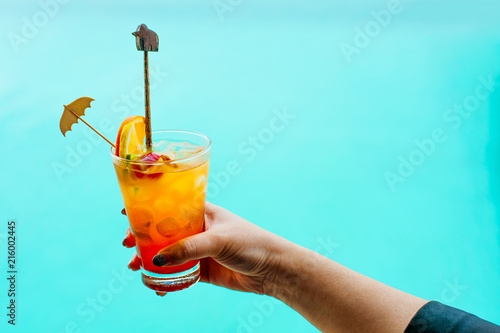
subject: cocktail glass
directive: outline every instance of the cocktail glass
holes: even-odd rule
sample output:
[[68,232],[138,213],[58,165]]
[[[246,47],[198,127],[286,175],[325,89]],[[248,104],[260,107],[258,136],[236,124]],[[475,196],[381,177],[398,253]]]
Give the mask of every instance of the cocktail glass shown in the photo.
[[132,232],[135,237],[137,252],[142,261],[141,270],[143,283],[152,290],[170,292],[185,289],[195,284],[199,279],[199,260],[195,260],[176,266],[159,267],[154,265],[152,260],[159,250],[184,238],[203,231],[206,190],[208,177],[211,146],[211,140],[203,134],[179,130],[165,130],[152,133],[153,141],[153,152],[159,155],[167,155],[171,160],[163,162],[149,162],[133,161],[116,156],[113,148],[111,152],[112,158]]

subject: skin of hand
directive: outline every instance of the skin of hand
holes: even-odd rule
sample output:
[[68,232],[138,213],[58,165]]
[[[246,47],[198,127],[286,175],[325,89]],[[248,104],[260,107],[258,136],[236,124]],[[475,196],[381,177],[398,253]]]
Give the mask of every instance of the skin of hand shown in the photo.
[[[191,260],[200,259],[200,281],[235,290],[260,294],[265,294],[267,287],[265,283],[276,270],[280,258],[281,250],[288,241],[265,230],[220,207],[207,202],[205,213],[205,231],[201,233],[184,239],[161,250],[154,259],[153,263],[159,266],[179,265]],[[129,228],[122,244],[127,247],[135,247],[135,241]],[[135,253],[128,267],[137,271],[140,267],[140,259]]]
[[[153,263],[160,266],[179,265],[191,260],[200,259],[200,269],[201,281],[235,290],[267,295],[279,299],[297,311],[322,332],[403,332],[413,316],[427,301],[395,289],[351,270],[319,254],[295,244],[259,227],[220,207],[207,203],[205,214],[205,232],[188,237],[161,250],[153,259]],[[123,244],[128,247],[136,245],[132,235],[128,229]],[[135,254],[128,266],[134,270],[140,269],[140,258]]]

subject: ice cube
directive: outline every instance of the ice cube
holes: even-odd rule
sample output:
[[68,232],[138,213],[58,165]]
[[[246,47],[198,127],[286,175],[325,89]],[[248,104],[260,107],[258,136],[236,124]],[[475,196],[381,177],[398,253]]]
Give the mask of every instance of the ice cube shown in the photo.
[[157,230],[162,236],[167,237],[172,237],[176,235],[180,230],[180,226],[181,226],[177,219],[173,217],[168,217],[158,222],[156,226]]
[[205,186],[206,184],[207,179],[205,175],[201,175],[197,177],[195,181],[195,188],[197,188],[201,186]]
[[161,197],[154,201],[153,206],[154,210],[159,213],[162,214],[166,213],[173,210],[175,205],[175,203],[167,198]]
[[153,216],[148,207],[140,205],[136,205],[127,209],[127,215],[134,235],[140,238],[144,238],[147,236],[149,239],[148,232],[149,227],[151,224],[152,218]]
[[191,157],[192,156],[203,149],[203,147],[191,144],[190,142],[184,141],[174,141],[164,140],[162,141],[158,141],[153,144],[153,150],[157,153],[166,155],[175,160],[185,158]]
[[151,193],[143,188],[139,186],[133,186],[135,187],[131,187],[128,189],[130,198],[137,202],[143,202],[148,201],[151,197]]

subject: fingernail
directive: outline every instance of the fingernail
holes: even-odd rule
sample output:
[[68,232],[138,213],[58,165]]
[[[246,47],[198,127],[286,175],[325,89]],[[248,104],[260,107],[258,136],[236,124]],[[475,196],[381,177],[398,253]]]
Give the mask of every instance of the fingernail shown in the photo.
[[169,262],[165,257],[165,256],[161,254],[157,254],[153,259],[153,264],[160,267],[165,265],[168,264],[169,264]]
[[130,262],[127,267],[133,271],[136,271],[140,269],[140,266],[138,267],[137,268],[136,263]]
[[131,236],[126,236],[122,242],[122,245],[128,248],[134,247],[135,245],[135,239],[130,237]]

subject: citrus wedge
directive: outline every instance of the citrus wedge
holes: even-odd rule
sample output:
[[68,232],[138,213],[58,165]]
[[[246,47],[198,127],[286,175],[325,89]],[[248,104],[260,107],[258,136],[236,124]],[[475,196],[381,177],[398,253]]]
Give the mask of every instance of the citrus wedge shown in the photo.
[[127,158],[127,155],[131,154],[138,155],[142,155],[145,151],[144,145],[145,131],[145,118],[141,116],[130,116],[125,119],[122,123],[119,129],[117,137],[116,146],[116,155],[122,158]]

